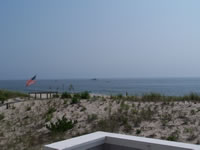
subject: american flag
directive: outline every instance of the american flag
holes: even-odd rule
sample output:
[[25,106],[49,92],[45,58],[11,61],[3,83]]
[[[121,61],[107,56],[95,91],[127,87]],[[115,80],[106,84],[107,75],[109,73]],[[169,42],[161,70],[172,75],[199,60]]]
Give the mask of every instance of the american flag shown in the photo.
[[35,83],[36,81],[36,75],[34,76],[29,80],[27,80],[26,85],[26,87],[31,85]]

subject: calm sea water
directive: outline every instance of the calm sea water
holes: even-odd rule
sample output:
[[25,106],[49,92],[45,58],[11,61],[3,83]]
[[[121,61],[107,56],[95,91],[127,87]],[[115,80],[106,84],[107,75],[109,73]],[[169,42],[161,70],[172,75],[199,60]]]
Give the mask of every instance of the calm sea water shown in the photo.
[[24,92],[39,91],[57,91],[61,92],[70,90],[69,89],[69,84],[73,85],[74,91],[74,92],[87,91],[92,92],[90,93],[106,94],[110,95],[111,94],[125,94],[127,91],[129,95],[140,95],[146,93],[154,92],[159,93],[166,95],[176,96],[181,95],[185,95],[190,93],[193,92],[200,94],[200,78],[156,78],[152,79],[142,78],[137,78],[133,79],[99,79],[95,80],[87,79],[78,79],[56,80],[37,80],[37,82],[33,85],[29,87],[25,87],[26,80],[12,80],[0,81],[0,89],[4,89]]

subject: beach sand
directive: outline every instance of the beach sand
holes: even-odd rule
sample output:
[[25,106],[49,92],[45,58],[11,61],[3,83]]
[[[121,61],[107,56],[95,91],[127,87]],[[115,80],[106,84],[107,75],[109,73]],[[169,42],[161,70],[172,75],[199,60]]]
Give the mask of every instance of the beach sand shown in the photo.
[[[109,99],[111,98],[109,96],[93,95],[90,100],[82,100],[76,104],[71,104],[71,99],[64,99],[34,100],[28,100],[12,104],[8,110],[5,106],[0,107],[0,114],[4,117],[0,121],[0,146],[2,150],[13,149],[26,149],[31,147],[33,149],[41,149],[42,145],[84,134],[100,130],[107,130],[112,132],[161,139],[175,140],[182,142],[200,144],[200,103],[190,101],[180,102],[139,102]],[[50,122],[55,122],[58,118],[62,118],[63,115],[72,120],[77,120],[77,123],[74,128],[61,134],[54,135],[44,126]],[[50,118],[47,113],[51,107],[55,109]]]

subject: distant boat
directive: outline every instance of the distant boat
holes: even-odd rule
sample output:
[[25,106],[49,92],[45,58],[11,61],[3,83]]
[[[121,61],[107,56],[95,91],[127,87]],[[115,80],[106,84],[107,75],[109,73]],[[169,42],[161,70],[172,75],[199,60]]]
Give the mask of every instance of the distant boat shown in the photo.
[[98,79],[94,78],[92,79],[90,79],[96,81]]

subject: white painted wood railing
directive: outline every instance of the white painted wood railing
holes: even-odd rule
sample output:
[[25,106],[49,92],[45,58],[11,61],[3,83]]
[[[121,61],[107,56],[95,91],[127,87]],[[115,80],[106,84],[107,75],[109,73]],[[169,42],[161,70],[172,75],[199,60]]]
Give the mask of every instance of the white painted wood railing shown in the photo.
[[44,146],[44,150],[123,150],[174,150],[200,150],[200,145],[182,143],[180,142],[174,142],[162,140],[133,136],[118,134],[103,132],[96,132],[90,134],[58,142],[47,145]]

